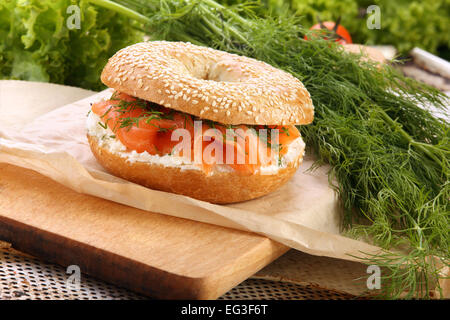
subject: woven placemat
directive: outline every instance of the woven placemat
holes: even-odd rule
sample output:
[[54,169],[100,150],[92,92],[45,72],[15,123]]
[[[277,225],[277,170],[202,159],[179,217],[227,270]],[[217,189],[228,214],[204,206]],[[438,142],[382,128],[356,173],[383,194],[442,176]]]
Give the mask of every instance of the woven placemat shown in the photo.
[[[74,288],[72,284],[68,281],[70,276],[64,267],[54,264],[44,262],[36,258],[15,250],[0,242],[0,300],[76,300],[141,300],[149,298],[126,289],[110,284],[87,275],[82,274],[78,288]],[[301,285],[280,281],[275,281],[260,279],[248,279],[232,289],[219,298],[226,300],[250,300],[317,300],[330,299],[334,300],[353,299],[354,295],[323,289],[313,285]]]

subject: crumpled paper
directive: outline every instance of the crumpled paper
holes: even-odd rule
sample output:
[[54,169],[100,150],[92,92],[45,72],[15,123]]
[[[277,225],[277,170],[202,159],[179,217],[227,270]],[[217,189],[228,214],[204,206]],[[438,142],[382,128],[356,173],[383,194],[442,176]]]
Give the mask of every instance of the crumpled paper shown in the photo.
[[[11,119],[19,113],[28,113],[34,105],[18,104],[11,106],[0,105],[0,161],[34,170],[74,190],[145,210],[227,227],[258,233],[296,249],[310,254],[356,261],[366,253],[373,254],[381,250],[367,243],[340,236],[341,214],[337,197],[329,185],[326,166],[313,171],[309,170],[314,161],[306,157],[296,174],[288,183],[275,192],[258,199],[230,205],[217,205],[175,194],[149,189],[114,176],[105,171],[97,162],[90,150],[87,142],[85,125],[86,117],[92,103],[110,96],[113,91],[109,89],[73,103],[48,111],[38,112],[34,108],[33,117],[15,123]],[[2,97],[5,93],[0,84],[0,102],[5,101]],[[50,90],[58,90],[55,86],[50,86]],[[49,90],[43,83],[42,90]]]

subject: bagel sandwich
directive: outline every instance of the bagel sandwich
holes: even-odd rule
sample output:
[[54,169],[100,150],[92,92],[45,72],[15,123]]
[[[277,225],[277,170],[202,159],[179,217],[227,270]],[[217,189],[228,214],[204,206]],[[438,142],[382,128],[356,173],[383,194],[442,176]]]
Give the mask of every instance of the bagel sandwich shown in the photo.
[[87,119],[87,136],[90,147],[98,162],[107,170],[117,176],[153,189],[184,195],[200,200],[221,204],[238,202],[253,199],[268,194],[284,184],[293,176],[303,159],[305,145],[296,126],[309,124],[313,121],[314,109],[309,93],[300,81],[288,73],[257,60],[225,52],[181,42],[150,41],[132,45],[117,52],[104,67],[101,77],[103,83],[114,90],[111,97],[93,104]]

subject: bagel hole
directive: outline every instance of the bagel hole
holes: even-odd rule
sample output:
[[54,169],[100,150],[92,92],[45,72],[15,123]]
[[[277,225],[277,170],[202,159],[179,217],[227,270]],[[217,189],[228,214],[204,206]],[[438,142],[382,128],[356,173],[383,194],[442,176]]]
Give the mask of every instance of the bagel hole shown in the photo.
[[210,61],[208,65],[208,63],[200,63],[194,59],[190,60],[184,60],[178,59],[179,62],[181,62],[182,67],[195,78],[206,81],[219,82],[241,82],[243,76],[240,68],[238,64],[234,61],[228,59],[219,61]]
[[210,64],[206,71],[206,73],[203,80],[218,82],[240,82],[242,75],[239,68],[237,68],[236,64],[228,60],[225,60]]

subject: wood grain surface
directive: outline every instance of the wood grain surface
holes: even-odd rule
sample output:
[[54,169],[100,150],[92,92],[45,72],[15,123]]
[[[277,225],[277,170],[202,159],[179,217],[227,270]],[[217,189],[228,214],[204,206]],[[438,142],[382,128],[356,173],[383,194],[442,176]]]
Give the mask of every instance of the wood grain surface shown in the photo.
[[5,164],[0,164],[0,239],[10,242],[17,249],[63,266],[78,265],[83,272],[152,297],[172,299],[215,299],[259,270],[287,251],[288,247],[259,235],[145,211],[75,192],[33,171]]

